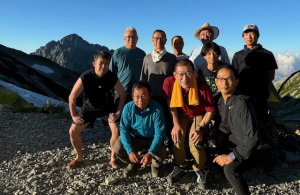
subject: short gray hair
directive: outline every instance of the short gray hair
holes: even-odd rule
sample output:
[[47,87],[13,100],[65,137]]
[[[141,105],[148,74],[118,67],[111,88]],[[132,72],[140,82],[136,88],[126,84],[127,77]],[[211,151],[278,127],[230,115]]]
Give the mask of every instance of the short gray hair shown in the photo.
[[127,27],[124,32],[124,36],[126,36],[126,31],[134,31],[137,36],[137,30],[133,27]]

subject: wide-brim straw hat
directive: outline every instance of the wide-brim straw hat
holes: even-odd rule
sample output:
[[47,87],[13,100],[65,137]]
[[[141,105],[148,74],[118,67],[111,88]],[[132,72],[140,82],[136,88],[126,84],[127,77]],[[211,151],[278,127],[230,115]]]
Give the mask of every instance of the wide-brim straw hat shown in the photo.
[[211,30],[213,33],[213,40],[217,38],[219,34],[219,30],[218,28],[214,26],[210,26],[210,24],[208,23],[203,24],[200,28],[199,28],[195,30],[194,35],[196,38],[200,40],[199,37],[200,32],[204,30]]

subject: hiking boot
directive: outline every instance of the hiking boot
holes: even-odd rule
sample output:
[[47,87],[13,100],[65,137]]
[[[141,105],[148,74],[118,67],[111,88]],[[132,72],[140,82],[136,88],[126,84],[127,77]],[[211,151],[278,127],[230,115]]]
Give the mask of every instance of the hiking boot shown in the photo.
[[128,164],[128,166],[124,169],[123,173],[123,177],[126,178],[133,175],[139,168],[140,166],[139,164],[135,164],[132,163]]
[[207,171],[203,170],[199,170],[201,171],[195,171],[195,172],[197,176],[197,182],[200,189],[205,190],[206,186],[205,187],[206,183],[208,170]]
[[175,165],[172,172],[167,176],[167,180],[169,183],[173,183],[178,182],[180,178],[182,178],[185,174],[185,173],[184,169],[180,167]]
[[153,178],[159,177],[159,168],[157,167],[151,167],[151,173],[152,177],[155,177]]

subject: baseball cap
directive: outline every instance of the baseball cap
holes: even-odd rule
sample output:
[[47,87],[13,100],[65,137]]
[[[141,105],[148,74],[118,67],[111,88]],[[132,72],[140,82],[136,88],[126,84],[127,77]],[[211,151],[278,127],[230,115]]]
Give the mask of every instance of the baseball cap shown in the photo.
[[258,35],[259,37],[259,31],[258,27],[254,24],[248,24],[246,25],[245,25],[243,29],[242,35],[243,37],[243,33],[246,31],[255,31]]

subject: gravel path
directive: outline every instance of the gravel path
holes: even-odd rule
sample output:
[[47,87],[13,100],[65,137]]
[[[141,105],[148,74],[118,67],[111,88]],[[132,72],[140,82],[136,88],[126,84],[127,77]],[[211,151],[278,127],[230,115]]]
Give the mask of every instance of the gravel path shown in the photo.
[[[83,138],[85,159],[84,163],[80,168],[73,170],[64,169],[66,165],[74,156],[69,140],[68,134],[68,130],[71,123],[71,119],[62,119],[54,115],[32,113],[28,114],[12,113],[7,106],[0,106],[0,194],[44,194],[142,194],[233,194],[233,190],[225,179],[219,169],[213,169],[209,175],[209,185],[207,190],[200,190],[195,183],[196,177],[192,170],[188,171],[182,180],[177,183],[172,185],[168,184],[165,178],[172,169],[171,159],[167,159],[160,178],[151,178],[150,171],[150,167],[138,171],[136,175],[127,179],[122,178],[122,169],[115,171],[107,165],[109,158],[110,151],[108,143],[110,132],[108,128],[103,126],[99,121],[93,129],[86,129],[83,133]],[[259,168],[245,174],[251,189],[252,194],[299,194],[300,190],[300,163],[289,164],[277,161],[274,177],[265,176]],[[111,177],[118,179],[117,183],[109,185],[105,185],[106,179]]]

